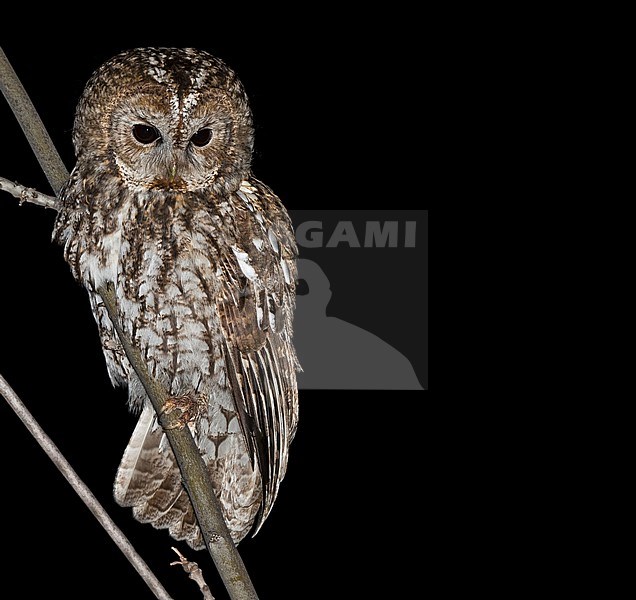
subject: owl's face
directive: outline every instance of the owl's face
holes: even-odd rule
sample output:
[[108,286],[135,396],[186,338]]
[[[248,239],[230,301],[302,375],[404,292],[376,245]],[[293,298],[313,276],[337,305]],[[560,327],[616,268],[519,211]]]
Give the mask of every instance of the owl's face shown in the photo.
[[93,165],[97,157],[119,176],[126,186],[138,190],[197,191],[207,189],[221,193],[235,190],[249,173],[253,139],[251,115],[244,91],[236,76],[219,60],[206,53],[190,49],[137,49],[120,54],[103,65],[90,80],[78,106],[73,136],[79,162],[88,157]]

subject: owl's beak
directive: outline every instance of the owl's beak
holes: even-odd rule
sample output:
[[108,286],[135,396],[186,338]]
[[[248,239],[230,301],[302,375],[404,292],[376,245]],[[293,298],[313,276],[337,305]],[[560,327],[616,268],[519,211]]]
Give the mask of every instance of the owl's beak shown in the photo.
[[183,191],[187,189],[185,182],[182,177],[178,174],[179,168],[177,161],[173,161],[166,170],[166,176],[160,176],[155,178],[151,187],[156,189],[160,189],[172,191]]
[[171,166],[169,172],[169,177],[170,181],[175,181],[177,177],[177,163],[178,162],[174,161]]

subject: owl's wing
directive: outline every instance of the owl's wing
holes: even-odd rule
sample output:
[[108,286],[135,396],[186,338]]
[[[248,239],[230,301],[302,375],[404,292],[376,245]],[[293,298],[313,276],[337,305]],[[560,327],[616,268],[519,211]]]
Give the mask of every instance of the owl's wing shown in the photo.
[[224,353],[228,376],[242,429],[254,463],[258,464],[263,482],[263,501],[255,530],[255,534],[269,514],[287,467],[288,449],[296,430],[298,414],[298,398],[296,380],[298,365],[292,341],[292,325],[295,296],[297,248],[292,225],[285,210],[276,196],[263,184],[253,179],[249,184],[244,183],[237,193],[241,201],[237,219],[237,242],[221,262],[224,280],[230,283],[224,296],[220,297],[216,307],[224,332]]

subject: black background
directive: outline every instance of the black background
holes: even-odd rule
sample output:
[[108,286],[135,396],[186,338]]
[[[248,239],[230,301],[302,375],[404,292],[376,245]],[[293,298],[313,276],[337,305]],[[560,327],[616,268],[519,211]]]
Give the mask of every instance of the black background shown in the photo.
[[[168,12],[164,28],[147,26],[145,20],[133,19],[125,34],[57,26],[54,35],[43,37],[31,32],[1,33],[0,43],[24,83],[68,168],[74,163],[70,136],[75,105],[92,70],[120,50],[141,45],[194,46],[215,53],[239,73],[251,100],[256,126],[255,175],[274,189],[289,209],[350,209],[384,201],[390,209],[424,208],[425,191],[416,157],[403,143],[418,124],[421,99],[406,82],[422,70],[403,59],[411,50],[387,46],[381,34],[370,30],[354,42],[348,28],[287,29],[281,36],[265,28],[245,28],[244,20],[234,21],[235,34],[211,31],[207,21],[176,34],[163,34],[171,21]],[[435,455],[423,449],[430,424],[418,418],[429,397],[421,392],[372,392],[302,391],[301,423],[278,501],[260,533],[239,546],[261,599],[344,598],[403,598],[422,574],[422,558],[404,546],[410,540],[419,540],[434,517],[427,513],[428,482]],[[136,420],[125,409],[125,394],[110,387],[85,293],[73,280],[58,248],[49,243],[54,212],[17,202],[4,193],[0,198],[0,370],[176,599],[201,598],[197,589],[178,568],[166,566],[173,559],[168,534],[134,522],[129,510],[115,506],[111,491],[114,474]],[[72,598],[91,596],[74,575],[80,572],[107,597],[153,598],[151,593],[30,438],[8,407],[0,402],[2,481],[0,497],[5,543],[14,560],[4,560],[0,571],[32,597],[46,593]],[[0,101],[1,162],[0,175],[46,192],[49,188],[9,108]],[[208,556],[178,547],[202,566],[218,600],[225,598]]]

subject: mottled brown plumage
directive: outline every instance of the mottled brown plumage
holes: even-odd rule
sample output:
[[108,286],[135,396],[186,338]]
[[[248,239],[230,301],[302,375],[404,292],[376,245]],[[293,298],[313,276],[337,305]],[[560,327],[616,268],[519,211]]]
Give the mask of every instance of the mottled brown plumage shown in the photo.
[[73,133],[78,162],[61,194],[61,208],[53,231],[76,278],[87,288],[112,383],[128,387],[130,407],[142,413],[117,472],[114,491],[119,504],[132,507],[135,516],[200,549],[203,543],[173,455],[141,385],[127,360],[96,290],[107,281],[115,284],[121,325],[146,360],[150,371],[174,397],[204,398],[208,408],[189,425],[207,465],[233,539],[238,543],[255,524],[257,529],[269,513],[286,470],[289,446],[296,430],[298,411],[296,380],[297,361],[291,341],[297,252],[292,225],[279,199],[249,172],[254,132],[248,102],[238,78],[221,61],[204,52],[190,49],[137,49],[120,54],[103,65],[91,78],[79,103]]

